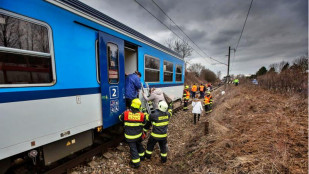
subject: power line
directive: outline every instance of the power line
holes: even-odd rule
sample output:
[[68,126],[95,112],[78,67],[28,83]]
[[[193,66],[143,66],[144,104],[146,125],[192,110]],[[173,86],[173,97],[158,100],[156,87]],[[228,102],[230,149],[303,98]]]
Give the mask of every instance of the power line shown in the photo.
[[[165,24],[154,15],[147,9],[141,4],[136,0],[133,0],[138,4],[144,9],[152,16],[157,20],[169,30],[178,37],[181,41],[185,42],[183,38],[182,38],[176,33],[172,30]],[[206,60],[208,60],[203,56],[197,51],[193,48],[192,49],[203,58]],[[209,56],[209,58],[218,62],[222,64],[226,64],[225,65],[227,64],[221,62],[217,60],[212,58]],[[165,13],[164,13],[165,15],[167,14]],[[203,51],[202,52],[205,54]]]
[[253,0],[251,0],[251,1],[247,15],[242,29],[241,34],[238,40],[238,42],[236,46],[235,51],[236,52],[240,41],[245,27],[246,23],[250,10],[252,6]]
[[199,47],[186,33],[172,20],[159,5],[153,0],[152,1],[165,15],[166,16],[170,19],[170,22],[171,20],[183,34],[197,47],[200,51],[206,55],[211,59],[222,64],[226,64],[224,63],[223,63],[215,59],[210,56]]

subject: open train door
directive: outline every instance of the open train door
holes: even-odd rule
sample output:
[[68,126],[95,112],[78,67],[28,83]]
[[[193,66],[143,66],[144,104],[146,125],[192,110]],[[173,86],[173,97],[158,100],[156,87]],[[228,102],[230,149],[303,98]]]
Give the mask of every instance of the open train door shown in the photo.
[[99,51],[100,81],[102,101],[103,129],[114,125],[120,121],[118,117],[125,109],[125,83],[124,60],[124,41],[121,39],[99,31]]

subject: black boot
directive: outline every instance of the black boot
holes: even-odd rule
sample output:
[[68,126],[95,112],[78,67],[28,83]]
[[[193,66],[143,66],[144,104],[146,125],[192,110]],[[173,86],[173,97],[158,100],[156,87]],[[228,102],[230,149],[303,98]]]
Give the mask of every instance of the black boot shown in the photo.
[[135,168],[133,169],[138,169],[140,167],[140,163],[133,163],[131,160],[130,163],[130,167]]
[[146,153],[145,156],[147,159],[151,159],[151,155]]
[[161,163],[166,163],[167,161],[167,157],[161,157]]

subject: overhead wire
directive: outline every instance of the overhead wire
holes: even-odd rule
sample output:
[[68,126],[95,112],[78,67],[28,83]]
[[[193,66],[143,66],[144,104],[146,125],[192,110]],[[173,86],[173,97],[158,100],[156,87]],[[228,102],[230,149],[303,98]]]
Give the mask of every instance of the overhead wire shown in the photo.
[[236,53],[239,44],[244,30],[246,23],[247,20],[250,12],[250,10],[252,6],[253,0],[251,0],[251,1],[247,15],[242,29],[241,33],[236,46],[235,51]]
[[210,56],[197,45],[184,31],[173,21],[161,7],[153,0],[151,1],[162,11],[164,15],[168,17],[170,21],[172,21],[179,30],[193,43],[200,51],[206,55],[211,59],[222,64],[223,64],[227,65],[226,64],[215,59]]
[[[134,0],[135,2],[145,10],[152,16],[157,20],[169,30],[178,37],[181,41],[185,42],[183,38],[180,37],[177,33],[172,30],[164,23],[153,14],[146,8],[140,3],[136,0]],[[211,57],[207,54],[206,54],[210,59],[226,65],[226,64],[219,61]],[[191,47],[193,50],[203,58],[208,61],[208,60],[197,51],[193,48]],[[164,11],[164,13],[179,29],[180,27],[176,24],[175,23]],[[197,46],[204,54],[206,53],[203,51]],[[160,7],[161,11],[163,11],[162,9],[161,9]],[[185,35],[189,38],[186,34]],[[183,31],[181,29],[179,30]],[[157,3],[156,5],[158,6]],[[190,40],[192,41],[191,38]]]
[[[231,63],[231,64],[234,63],[235,59],[235,55],[238,48],[238,46],[242,37],[243,32],[246,25],[247,20],[251,9],[252,8],[253,0],[251,0],[251,2],[247,13],[246,18],[244,22],[244,25],[243,25],[241,33],[236,46],[234,50],[234,54],[233,59]],[[231,72],[231,67],[233,66],[230,66],[230,70]]]

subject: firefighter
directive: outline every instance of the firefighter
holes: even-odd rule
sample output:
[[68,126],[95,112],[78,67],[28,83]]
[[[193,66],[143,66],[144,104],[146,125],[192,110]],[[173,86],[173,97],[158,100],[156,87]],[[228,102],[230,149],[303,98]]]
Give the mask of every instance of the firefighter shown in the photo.
[[202,83],[199,87],[200,94],[200,98],[204,98],[205,91],[205,87]]
[[189,86],[185,86],[185,88],[183,92],[183,99],[184,105],[183,110],[188,110],[188,102],[190,97]]
[[206,115],[207,114],[211,112],[212,112],[212,105],[213,101],[212,97],[209,90],[208,92],[207,90],[206,95],[204,99],[205,111]]
[[195,95],[197,91],[197,87],[194,83],[191,89],[192,94],[192,98],[195,98]]
[[127,110],[122,114],[119,117],[120,121],[124,122],[124,132],[125,138],[130,148],[130,152],[131,156],[130,166],[134,168],[139,168],[140,166],[140,161],[143,161],[145,158],[145,150],[143,147],[142,143],[142,139],[145,135],[143,131],[143,128],[146,122],[146,118],[147,114],[145,114],[139,111],[141,107],[141,101],[137,98],[133,99],[129,110]]
[[169,120],[172,115],[172,109],[168,107],[168,104],[164,101],[160,101],[158,105],[158,109],[155,110],[155,112],[146,117],[147,122],[144,128],[144,131],[147,132],[152,124],[152,131],[148,140],[146,152],[145,156],[147,159],[151,159],[151,157],[154,147],[158,141],[160,149],[161,162],[164,163],[167,161],[167,132]]

